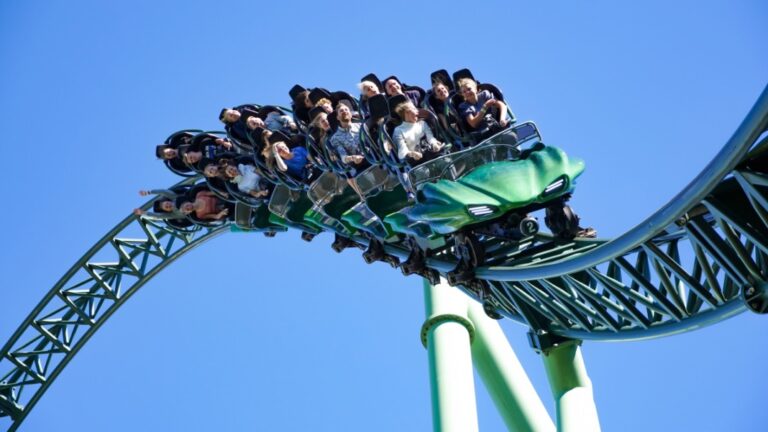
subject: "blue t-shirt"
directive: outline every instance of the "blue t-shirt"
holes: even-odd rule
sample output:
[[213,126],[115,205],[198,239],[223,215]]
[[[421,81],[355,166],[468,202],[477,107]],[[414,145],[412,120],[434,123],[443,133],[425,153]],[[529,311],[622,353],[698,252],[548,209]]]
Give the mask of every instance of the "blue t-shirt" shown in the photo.
[[[489,100],[494,99],[494,98],[491,92],[487,90],[484,90],[477,93],[477,101],[475,104],[471,104],[468,102],[462,102],[459,106],[459,113],[462,119],[468,124],[468,117],[471,115],[476,115],[482,108],[485,103]],[[481,130],[485,128],[487,124],[480,124],[477,129]],[[492,115],[486,111],[486,117],[490,116]]]
[[204,158],[210,159],[214,159],[218,154],[223,153],[221,146],[216,145],[212,142],[210,142],[203,146],[201,150]]
[[302,146],[298,146],[292,149],[293,158],[284,160],[287,167],[287,173],[297,180],[304,180],[304,169],[307,163],[307,156],[308,154],[306,148]]

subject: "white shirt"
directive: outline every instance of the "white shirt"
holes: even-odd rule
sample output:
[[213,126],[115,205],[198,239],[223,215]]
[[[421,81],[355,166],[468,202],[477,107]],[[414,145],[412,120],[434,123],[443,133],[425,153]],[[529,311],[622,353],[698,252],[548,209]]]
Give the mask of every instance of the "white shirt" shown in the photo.
[[267,116],[264,122],[268,130],[277,131],[284,128],[289,128],[293,120],[290,116],[281,114],[276,111],[271,111]]
[[421,151],[418,146],[423,138],[431,145],[439,144],[439,140],[435,139],[429,126],[423,121],[419,121],[415,123],[404,122],[394,129],[393,139],[397,147],[399,160],[405,160],[408,152],[415,151]]
[[255,171],[255,169],[252,165],[240,164],[239,163],[238,168],[239,175],[231,180],[237,184],[238,188],[241,192],[248,193],[254,190],[257,190],[259,185],[260,177]]

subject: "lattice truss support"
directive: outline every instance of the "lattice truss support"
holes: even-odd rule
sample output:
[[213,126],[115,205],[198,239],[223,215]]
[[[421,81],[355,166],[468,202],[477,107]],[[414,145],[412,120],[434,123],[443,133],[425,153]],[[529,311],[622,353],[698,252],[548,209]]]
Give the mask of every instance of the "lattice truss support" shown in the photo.
[[[614,240],[580,240],[561,243],[541,234],[534,243],[520,244],[490,237],[483,240],[488,257],[483,267],[474,269],[475,280],[464,291],[486,303],[485,312],[493,315],[497,312],[531,326],[531,343],[538,348],[555,345],[564,338],[588,340],[632,340],[680,333],[717,322],[747,309],[760,313],[768,312],[768,124],[768,92],[767,88],[730,140],[713,161],[680,193],[643,223]],[[216,228],[173,229],[164,224],[130,216],[109,232],[60,279],[0,350],[0,429],[15,430],[69,361],[116,310],[156,273],[198,244],[228,229],[227,223]],[[424,260],[428,266],[444,275],[457,267],[450,243]],[[405,258],[409,253],[403,246],[388,245],[387,252]],[[192,184],[194,177],[178,184]]]
[[[655,337],[687,331],[727,318],[747,308],[758,313],[768,313],[767,281],[768,277],[768,173],[768,145],[765,138],[736,169],[694,208],[684,214],[671,226],[627,252],[595,266],[576,272],[549,278],[513,281],[491,281],[490,288],[492,299],[500,310],[538,330],[577,339],[623,340]],[[540,252],[528,250],[525,259],[515,260],[510,268],[519,269],[585,253],[597,246],[596,242],[574,242],[557,246],[545,245]]]
[[68,271],[31,313],[0,352],[0,429],[15,430],[52,382],[79,350],[110,316],[148,280],[177,258],[204,241],[228,229],[224,226],[213,229],[196,227],[186,230],[173,229],[162,223],[134,217],[129,217],[107,234]]

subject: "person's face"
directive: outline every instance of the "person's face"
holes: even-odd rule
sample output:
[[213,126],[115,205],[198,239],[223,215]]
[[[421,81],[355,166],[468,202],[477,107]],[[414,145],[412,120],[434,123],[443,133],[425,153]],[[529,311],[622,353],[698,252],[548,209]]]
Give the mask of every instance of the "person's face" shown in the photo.
[[185,153],[185,161],[188,163],[193,164],[199,162],[202,158],[202,152],[189,152]]
[[366,97],[372,97],[378,94],[379,93],[379,89],[378,88],[375,84],[371,83],[367,83],[363,85],[363,93],[364,93]]
[[393,96],[401,93],[401,87],[399,83],[394,79],[389,79],[385,84],[386,91],[389,96]]
[[441,101],[445,101],[449,98],[449,93],[448,89],[445,85],[441,84],[436,84],[433,88],[436,98]]
[[170,148],[165,148],[162,152],[162,158],[165,160],[173,159],[177,157],[178,153],[176,149]]
[[408,104],[404,110],[403,114],[404,116],[404,120],[408,122],[415,122],[418,118],[418,111],[414,105],[412,104]]
[[462,96],[467,102],[474,103],[477,101],[477,92],[476,87],[472,84],[464,84],[461,88]]
[[327,132],[330,128],[330,124],[327,117],[327,114],[323,113],[319,114],[320,118],[318,120],[318,126]]
[[239,173],[236,167],[231,165],[230,165],[225,168],[225,174],[230,178],[236,178]]
[[309,93],[307,92],[304,97],[304,106],[307,108],[312,108],[313,105],[309,97]]
[[264,128],[265,124],[263,120],[261,118],[257,117],[249,117],[246,123],[248,128],[253,129],[260,128]]
[[329,114],[333,112],[333,108],[331,103],[330,102],[326,102],[319,106],[325,111],[325,112]]
[[278,154],[281,158],[288,158],[291,154],[290,150],[285,143],[281,142],[277,142],[279,143],[275,143],[275,148]]
[[186,202],[181,205],[180,210],[185,214],[189,214],[193,212],[194,210],[194,204],[190,202]]
[[343,104],[339,104],[338,108],[337,109],[337,119],[342,123],[346,123],[350,121],[351,121],[352,116],[351,114],[351,110],[347,106]]
[[207,177],[214,177],[218,175],[218,167],[215,165],[207,165],[204,169],[203,174]]
[[233,109],[229,109],[225,112],[224,117],[224,121],[227,123],[233,123],[238,121],[241,115],[240,112],[237,111]]
[[165,212],[172,212],[174,209],[174,204],[170,201],[164,201],[160,203],[160,209]]

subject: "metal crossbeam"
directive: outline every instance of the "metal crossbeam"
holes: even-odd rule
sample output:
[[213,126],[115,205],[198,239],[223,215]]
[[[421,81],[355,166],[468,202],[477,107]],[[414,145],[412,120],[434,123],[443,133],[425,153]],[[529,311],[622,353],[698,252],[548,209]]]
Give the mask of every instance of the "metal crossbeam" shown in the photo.
[[[768,312],[768,166],[766,162],[768,151],[768,92],[767,88],[728,143],[708,166],[686,188],[644,222],[614,240],[580,240],[561,242],[543,234],[522,245],[488,236],[483,239],[489,244],[486,265],[473,271],[480,284],[465,286],[465,292],[491,305],[502,314],[530,326],[536,334],[548,334],[575,339],[628,340],[668,335],[719,321],[748,308],[761,313]],[[155,274],[189,250],[229,228],[226,224],[213,229],[198,227],[179,231],[163,223],[130,216],[107,233],[58,281],[0,350],[0,429],[9,420],[8,430],[14,432],[65,366],[112,314]],[[425,258],[427,266],[444,274],[457,266],[450,244]],[[385,245],[386,252],[406,258],[409,252],[404,244]],[[114,257],[110,262],[100,260],[105,254]],[[178,185],[190,184],[197,179],[191,178]],[[146,238],[136,238],[136,231],[144,234]]]
[[[0,351],[0,428],[4,417],[10,420],[9,431],[14,431],[20,424],[54,379],[91,336],[131,295],[156,273],[189,250],[220,233],[227,231],[229,227],[223,226],[215,229],[197,228],[182,233],[158,223],[131,216],[123,221],[77,262],[53,288]],[[145,240],[118,236],[123,232],[138,231],[149,234]],[[117,260],[111,262],[92,262],[93,257],[113,254]],[[150,208],[148,202],[143,208]]]

